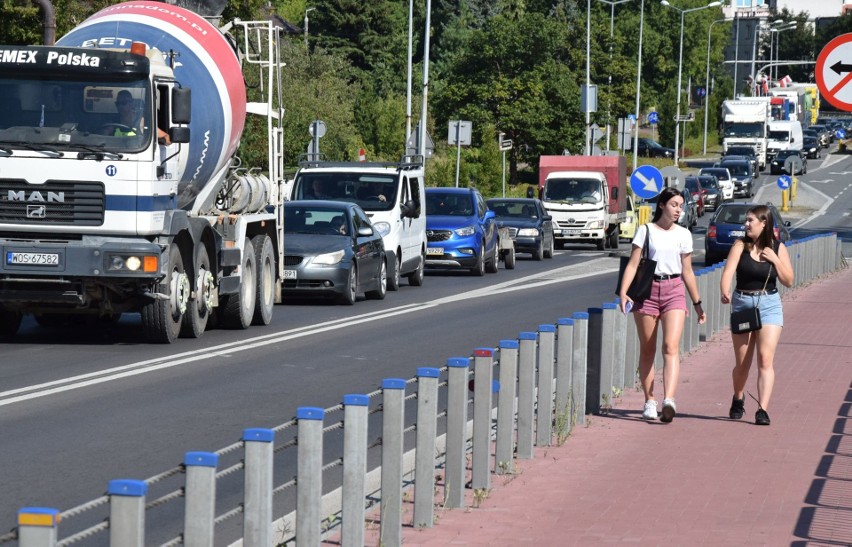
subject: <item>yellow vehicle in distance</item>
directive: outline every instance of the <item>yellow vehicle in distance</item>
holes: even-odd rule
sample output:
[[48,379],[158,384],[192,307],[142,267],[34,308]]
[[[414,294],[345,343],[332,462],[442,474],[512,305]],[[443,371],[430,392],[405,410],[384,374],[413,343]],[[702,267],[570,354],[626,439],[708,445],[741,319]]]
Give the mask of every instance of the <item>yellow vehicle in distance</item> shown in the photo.
[[628,189],[626,199],[626,219],[620,223],[619,238],[625,240],[632,241],[635,235],[638,221],[638,215],[635,207],[634,196],[631,190]]

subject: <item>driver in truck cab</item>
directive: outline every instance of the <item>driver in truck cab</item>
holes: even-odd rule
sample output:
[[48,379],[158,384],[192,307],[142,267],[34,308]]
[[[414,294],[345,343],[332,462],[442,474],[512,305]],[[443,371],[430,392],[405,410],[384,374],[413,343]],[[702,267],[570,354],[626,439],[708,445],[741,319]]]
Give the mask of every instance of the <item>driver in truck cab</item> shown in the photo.
[[[114,136],[132,137],[142,133],[144,126],[144,121],[142,116],[136,112],[135,102],[131,94],[128,90],[121,90],[118,94],[115,102],[118,115],[117,123],[114,127]],[[170,138],[167,132],[157,127],[157,131],[158,143],[166,145],[171,144]]]

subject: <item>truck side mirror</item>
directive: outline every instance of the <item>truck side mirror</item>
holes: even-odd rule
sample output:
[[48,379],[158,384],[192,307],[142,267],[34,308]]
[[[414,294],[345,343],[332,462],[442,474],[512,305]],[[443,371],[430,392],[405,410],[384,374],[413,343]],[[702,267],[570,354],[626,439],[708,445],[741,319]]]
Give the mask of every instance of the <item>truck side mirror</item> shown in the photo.
[[186,126],[174,126],[169,129],[169,136],[172,143],[186,143],[190,142],[190,128]]
[[617,186],[612,186],[611,189],[611,199],[616,200],[618,199],[618,192],[619,190]]
[[172,124],[189,124],[191,121],[191,90],[188,88],[178,88],[176,87],[172,89]]

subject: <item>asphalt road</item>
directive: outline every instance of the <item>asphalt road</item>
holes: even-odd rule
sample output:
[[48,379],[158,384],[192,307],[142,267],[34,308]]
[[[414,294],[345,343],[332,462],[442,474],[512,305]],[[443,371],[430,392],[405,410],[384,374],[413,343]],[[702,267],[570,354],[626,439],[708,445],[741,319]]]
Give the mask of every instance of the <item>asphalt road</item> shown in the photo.
[[[47,506],[64,510],[102,495],[110,478],[144,479],[178,465],[189,450],[214,451],[238,441],[245,427],[273,427],[291,419],[299,406],[328,407],[338,404],[344,394],[375,391],[385,377],[411,378],[419,366],[443,366],[449,357],[470,355],[476,347],[496,347],[501,340],[613,299],[618,259],[611,253],[594,251],[592,246],[579,246],[556,252],[554,259],[538,262],[521,258],[515,270],[479,278],[453,273],[429,273],[422,288],[404,286],[383,301],[360,301],[353,307],[299,301],[277,306],[271,326],[240,331],[212,330],[199,340],[180,340],[169,347],[144,343],[138,317],[126,316],[116,325],[90,323],[47,329],[28,318],[14,342],[4,343],[0,379],[0,468],[3,474],[0,495],[0,531],[14,528],[16,511],[23,506]],[[835,230],[851,245],[849,190],[852,159],[844,156],[827,162],[812,161],[800,182],[815,191],[796,210],[794,237]],[[174,536],[175,513],[168,516],[151,514],[148,528],[163,540]],[[774,176],[762,175],[755,200],[780,202]],[[696,267],[701,265],[708,212],[694,229]],[[276,485],[293,473],[292,466],[276,464]],[[224,490],[217,512],[230,508],[237,498]],[[238,534],[238,525],[229,525],[227,534]]]

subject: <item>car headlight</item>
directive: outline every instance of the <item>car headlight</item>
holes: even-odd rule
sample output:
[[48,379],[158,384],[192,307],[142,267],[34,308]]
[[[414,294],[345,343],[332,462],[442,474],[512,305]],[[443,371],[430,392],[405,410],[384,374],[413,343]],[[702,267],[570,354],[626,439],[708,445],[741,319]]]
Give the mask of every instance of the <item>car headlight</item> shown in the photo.
[[817,150],[815,149],[817,148],[813,147],[809,149],[809,152],[814,152]]
[[539,235],[538,229],[534,228],[522,228],[524,229],[519,229],[517,235],[520,237],[535,237]]
[[589,229],[602,229],[605,227],[604,224],[604,220],[594,220],[592,221],[588,221],[586,224],[586,228]]
[[468,226],[454,230],[457,235],[461,237],[465,237],[473,235],[476,231],[475,226]]
[[339,250],[331,253],[322,254],[317,256],[312,259],[312,264],[317,265],[334,265],[339,263],[342,259],[345,254],[343,250]]
[[383,238],[387,236],[390,233],[391,229],[390,223],[386,222],[377,222],[373,224],[374,230]]

